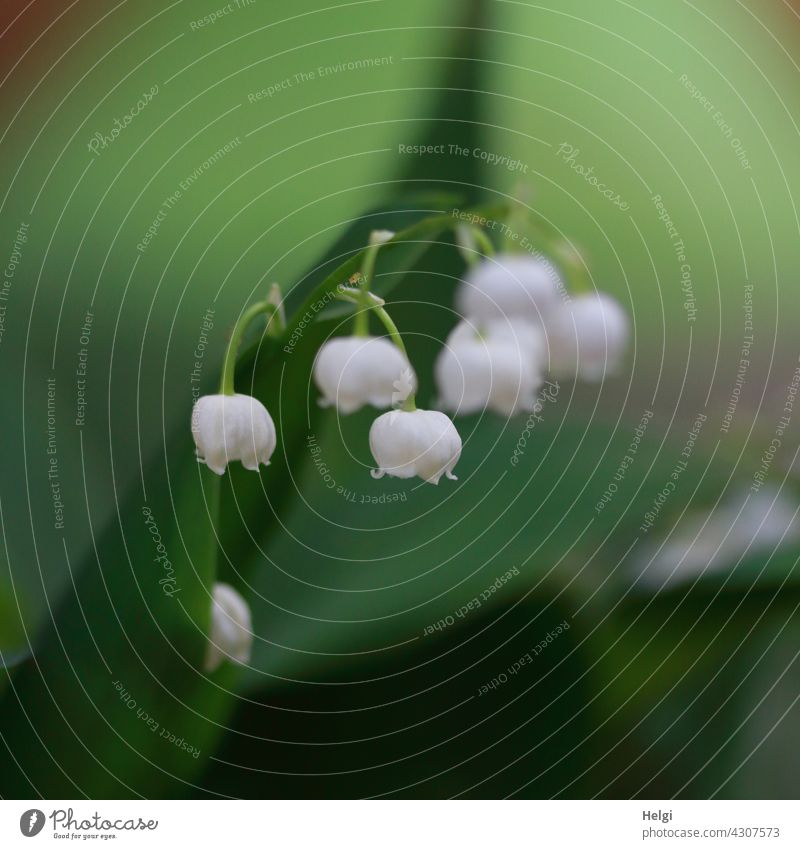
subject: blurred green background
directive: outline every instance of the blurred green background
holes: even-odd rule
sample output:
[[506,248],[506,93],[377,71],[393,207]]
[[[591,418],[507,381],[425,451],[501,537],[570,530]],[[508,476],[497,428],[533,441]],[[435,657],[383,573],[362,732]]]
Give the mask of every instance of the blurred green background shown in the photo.
[[[421,0],[332,3],[217,2],[9,3],[0,11],[2,126],[2,438],[0,585],[0,732],[5,749],[0,795],[15,798],[245,796],[796,797],[798,790],[800,667],[796,453],[799,411],[786,407],[797,361],[799,222],[800,10],[784,2]],[[214,391],[228,333],[244,307],[280,281],[290,313],[378,227],[397,229],[474,204],[514,204],[516,198],[579,249],[595,286],[616,296],[633,316],[634,338],[624,374],[601,385],[566,384],[533,430],[517,467],[508,462],[527,422],[484,415],[456,420],[465,443],[457,485],[371,479],[367,434],[374,410],[344,418],[320,409],[308,373],[319,342],[349,327],[340,312],[323,315],[291,356],[254,337],[238,385],[266,402],[279,429],[279,450],[259,477],[233,468],[220,481],[195,463],[188,425],[194,390]],[[444,225],[410,250],[386,250],[377,275],[420,378],[420,401],[433,405],[432,363],[455,319],[451,300],[464,266]],[[202,674],[210,586],[219,578],[235,584],[252,605],[257,640],[251,666]],[[707,416],[686,469],[651,530],[640,527],[679,459],[698,415]],[[181,591],[166,597],[141,508],[153,511]],[[488,693],[478,692],[565,621],[570,625],[534,662]],[[647,412],[653,413],[633,462],[606,508],[596,508]],[[479,609],[461,618],[453,614],[510,570],[517,573]],[[788,416],[762,490],[750,490],[783,416]],[[306,445],[314,434],[336,488],[329,489]],[[417,156],[401,151],[414,144],[444,145],[446,153]],[[585,177],[588,169],[621,200],[613,204]],[[191,380],[199,343],[204,346],[198,383]],[[381,494],[403,494],[391,503],[369,503]]]

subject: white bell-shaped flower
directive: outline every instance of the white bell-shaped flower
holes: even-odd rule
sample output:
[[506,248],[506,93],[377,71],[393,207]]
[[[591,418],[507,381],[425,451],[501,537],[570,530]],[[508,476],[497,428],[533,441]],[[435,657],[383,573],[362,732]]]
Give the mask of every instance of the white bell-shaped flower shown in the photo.
[[540,328],[529,322],[497,319],[488,323],[479,333],[476,327],[465,321],[458,324],[450,334],[437,359],[434,369],[441,407],[457,414],[470,414],[487,408],[503,415],[509,416],[522,411],[532,411],[535,407],[537,394],[543,383],[542,366],[544,350],[544,339]]
[[334,338],[322,345],[315,360],[313,372],[315,381],[322,394],[321,406],[336,405],[340,413],[346,414],[354,412],[367,404],[380,408],[386,408],[404,401],[407,396],[416,391],[416,376],[407,359],[397,347],[387,339],[379,337],[346,336]]
[[532,322],[541,324],[547,311],[557,304],[562,283],[555,268],[548,260],[522,254],[500,254],[483,261],[469,269],[457,292],[455,305],[461,314],[475,323],[482,324],[497,318],[523,318]]
[[616,300],[602,293],[592,293],[577,296],[569,303],[561,304],[547,315],[546,327],[550,372],[558,378],[567,379],[578,378],[589,381],[599,381],[606,375],[617,372],[626,349],[630,334],[630,322],[628,314]]
[[437,484],[443,474],[452,479],[456,479],[452,472],[461,454],[462,444],[460,436],[450,419],[443,413],[436,411],[420,410],[408,411],[394,410],[378,417],[372,424],[369,435],[370,447],[378,468],[372,472],[373,477],[379,478],[386,474],[400,478],[420,477],[430,483]]
[[205,663],[207,671],[212,672],[226,659],[245,665],[250,659],[253,636],[250,610],[248,604],[234,588],[224,583],[216,583],[212,589],[211,623]]
[[229,461],[240,460],[243,466],[250,470],[257,470],[260,464],[268,465],[270,458],[276,447],[276,433],[273,421],[267,410],[257,399],[244,394],[226,395],[219,394],[200,397],[193,408],[191,425],[198,459],[219,475],[223,474]]

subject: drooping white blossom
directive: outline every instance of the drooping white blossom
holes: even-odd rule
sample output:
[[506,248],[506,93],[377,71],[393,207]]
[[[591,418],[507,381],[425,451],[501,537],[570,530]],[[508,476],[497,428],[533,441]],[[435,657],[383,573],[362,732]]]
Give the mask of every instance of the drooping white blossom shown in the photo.
[[205,664],[207,671],[212,672],[226,659],[241,664],[249,663],[253,637],[250,609],[243,597],[230,585],[223,583],[216,583],[212,589],[211,622]]
[[628,314],[615,299],[602,293],[592,293],[577,296],[570,303],[562,303],[548,313],[545,324],[549,354],[549,370],[555,376],[562,379],[581,379],[589,381],[597,381],[618,371],[627,346],[630,334],[630,322]]
[[224,473],[228,463],[238,459],[248,470],[257,470],[260,464],[268,465],[276,446],[276,433],[273,421],[265,407],[255,398],[244,394],[227,395],[219,394],[200,397],[193,408],[191,425],[198,459],[220,476]]
[[543,383],[543,358],[544,340],[540,328],[531,322],[496,319],[486,323],[480,331],[468,321],[461,321],[450,334],[436,361],[434,371],[439,394],[439,403],[444,409],[459,414],[468,414],[487,409],[508,416],[535,408],[537,394]]
[[336,405],[340,413],[346,414],[354,412],[367,404],[380,409],[402,401],[417,388],[416,376],[407,359],[395,345],[387,339],[379,337],[346,336],[329,340],[319,350],[314,365],[314,379],[322,395],[320,402],[323,406]]
[[381,477],[385,474],[400,478],[418,477],[437,485],[442,475],[454,480],[453,470],[461,454],[462,441],[451,420],[442,412],[425,410],[403,411],[395,410],[379,416],[372,424],[369,435],[370,447],[378,468],[372,472],[374,477]]
[[510,319],[524,319],[540,325],[546,313],[559,301],[559,290],[562,286],[558,272],[548,260],[523,254],[499,254],[494,257],[487,258],[469,269],[456,294],[456,307],[460,314],[479,326],[497,318]]

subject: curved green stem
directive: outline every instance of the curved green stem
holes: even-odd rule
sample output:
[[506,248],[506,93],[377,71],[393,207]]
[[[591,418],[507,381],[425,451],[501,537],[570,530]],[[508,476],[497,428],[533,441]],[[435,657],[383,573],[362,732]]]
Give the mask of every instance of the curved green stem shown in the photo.
[[495,252],[494,246],[490,238],[480,227],[466,224],[458,224],[455,229],[456,242],[462,257],[468,265],[474,265],[479,262],[479,254],[486,256],[493,256]]
[[555,251],[557,259],[564,272],[570,289],[576,294],[582,294],[591,293],[594,289],[588,270],[582,259],[569,244],[563,243]]
[[[380,298],[372,293],[367,293],[368,309],[374,311],[385,327],[388,335],[395,346],[399,349],[410,366],[410,361],[400,332],[384,307],[385,302]],[[354,289],[343,289],[336,295],[339,299],[358,306],[362,306],[362,292]],[[416,411],[415,396],[412,392],[405,400],[402,409],[406,411]]]
[[395,324],[383,306],[377,304],[372,307],[374,311],[384,325],[391,340],[404,356],[408,360],[407,352],[401,336]]
[[237,352],[244,334],[250,323],[261,314],[269,314],[268,325],[268,330],[273,321],[281,324],[279,307],[270,300],[258,302],[247,309],[240,317],[235,325],[228,344],[223,365],[220,386],[220,393],[224,395],[235,395],[234,381]]
[[286,324],[286,320],[285,309],[281,290],[279,284],[273,283],[270,289],[269,295],[266,300],[267,303],[271,303],[275,308],[274,312],[268,315],[266,325],[266,333],[271,336],[278,337],[282,335],[285,330]]
[[[525,216],[524,225],[522,221],[521,207],[516,207],[510,212],[506,234],[510,246],[519,251],[523,226],[530,234],[528,241],[531,247],[543,254],[553,257],[563,273],[564,277],[569,289],[578,294],[592,292],[593,288],[586,266],[581,257],[554,226],[546,222],[532,221],[530,216]],[[512,233],[516,233],[517,238],[513,240]],[[515,232],[515,226],[520,227]]]
[[365,250],[364,257],[361,268],[361,286],[365,291],[369,291],[370,289],[378,252],[381,246],[381,242],[371,242]]
[[360,290],[361,296],[359,305],[362,309],[357,310],[354,320],[354,335],[363,337],[369,334],[368,328],[369,310],[372,305],[369,297],[377,256],[381,243],[371,241],[365,251],[361,269]]
[[515,204],[510,210],[503,233],[503,239],[504,249],[509,252],[519,250],[519,244],[526,228],[529,222],[529,217],[525,208],[520,204]]
[[[382,305],[375,304],[372,308],[381,321],[384,325],[391,340],[403,355],[406,361],[410,363],[404,342],[400,333],[395,324],[385,309]],[[403,403],[402,410],[410,412],[416,410],[415,395],[412,391],[406,398]]]
[[493,256],[495,253],[495,249],[493,244],[487,233],[482,229],[478,227],[473,227],[472,234],[484,256]]
[[587,268],[581,256],[573,246],[551,225],[534,225],[534,231],[538,230],[541,240],[545,246],[545,253],[551,254],[562,271],[568,287],[574,294],[582,294],[591,292],[594,288]]
[[354,316],[353,334],[358,337],[367,337],[369,334],[369,309],[363,305],[360,299],[357,302],[357,309]]

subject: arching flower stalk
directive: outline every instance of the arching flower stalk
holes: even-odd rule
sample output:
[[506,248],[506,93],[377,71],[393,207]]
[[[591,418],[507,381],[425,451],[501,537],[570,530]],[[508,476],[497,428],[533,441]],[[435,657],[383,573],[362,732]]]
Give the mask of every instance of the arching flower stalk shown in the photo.
[[462,223],[457,225],[454,232],[457,245],[462,257],[468,266],[477,265],[483,257],[492,257],[495,253],[494,245],[489,237],[482,228],[469,224]]

